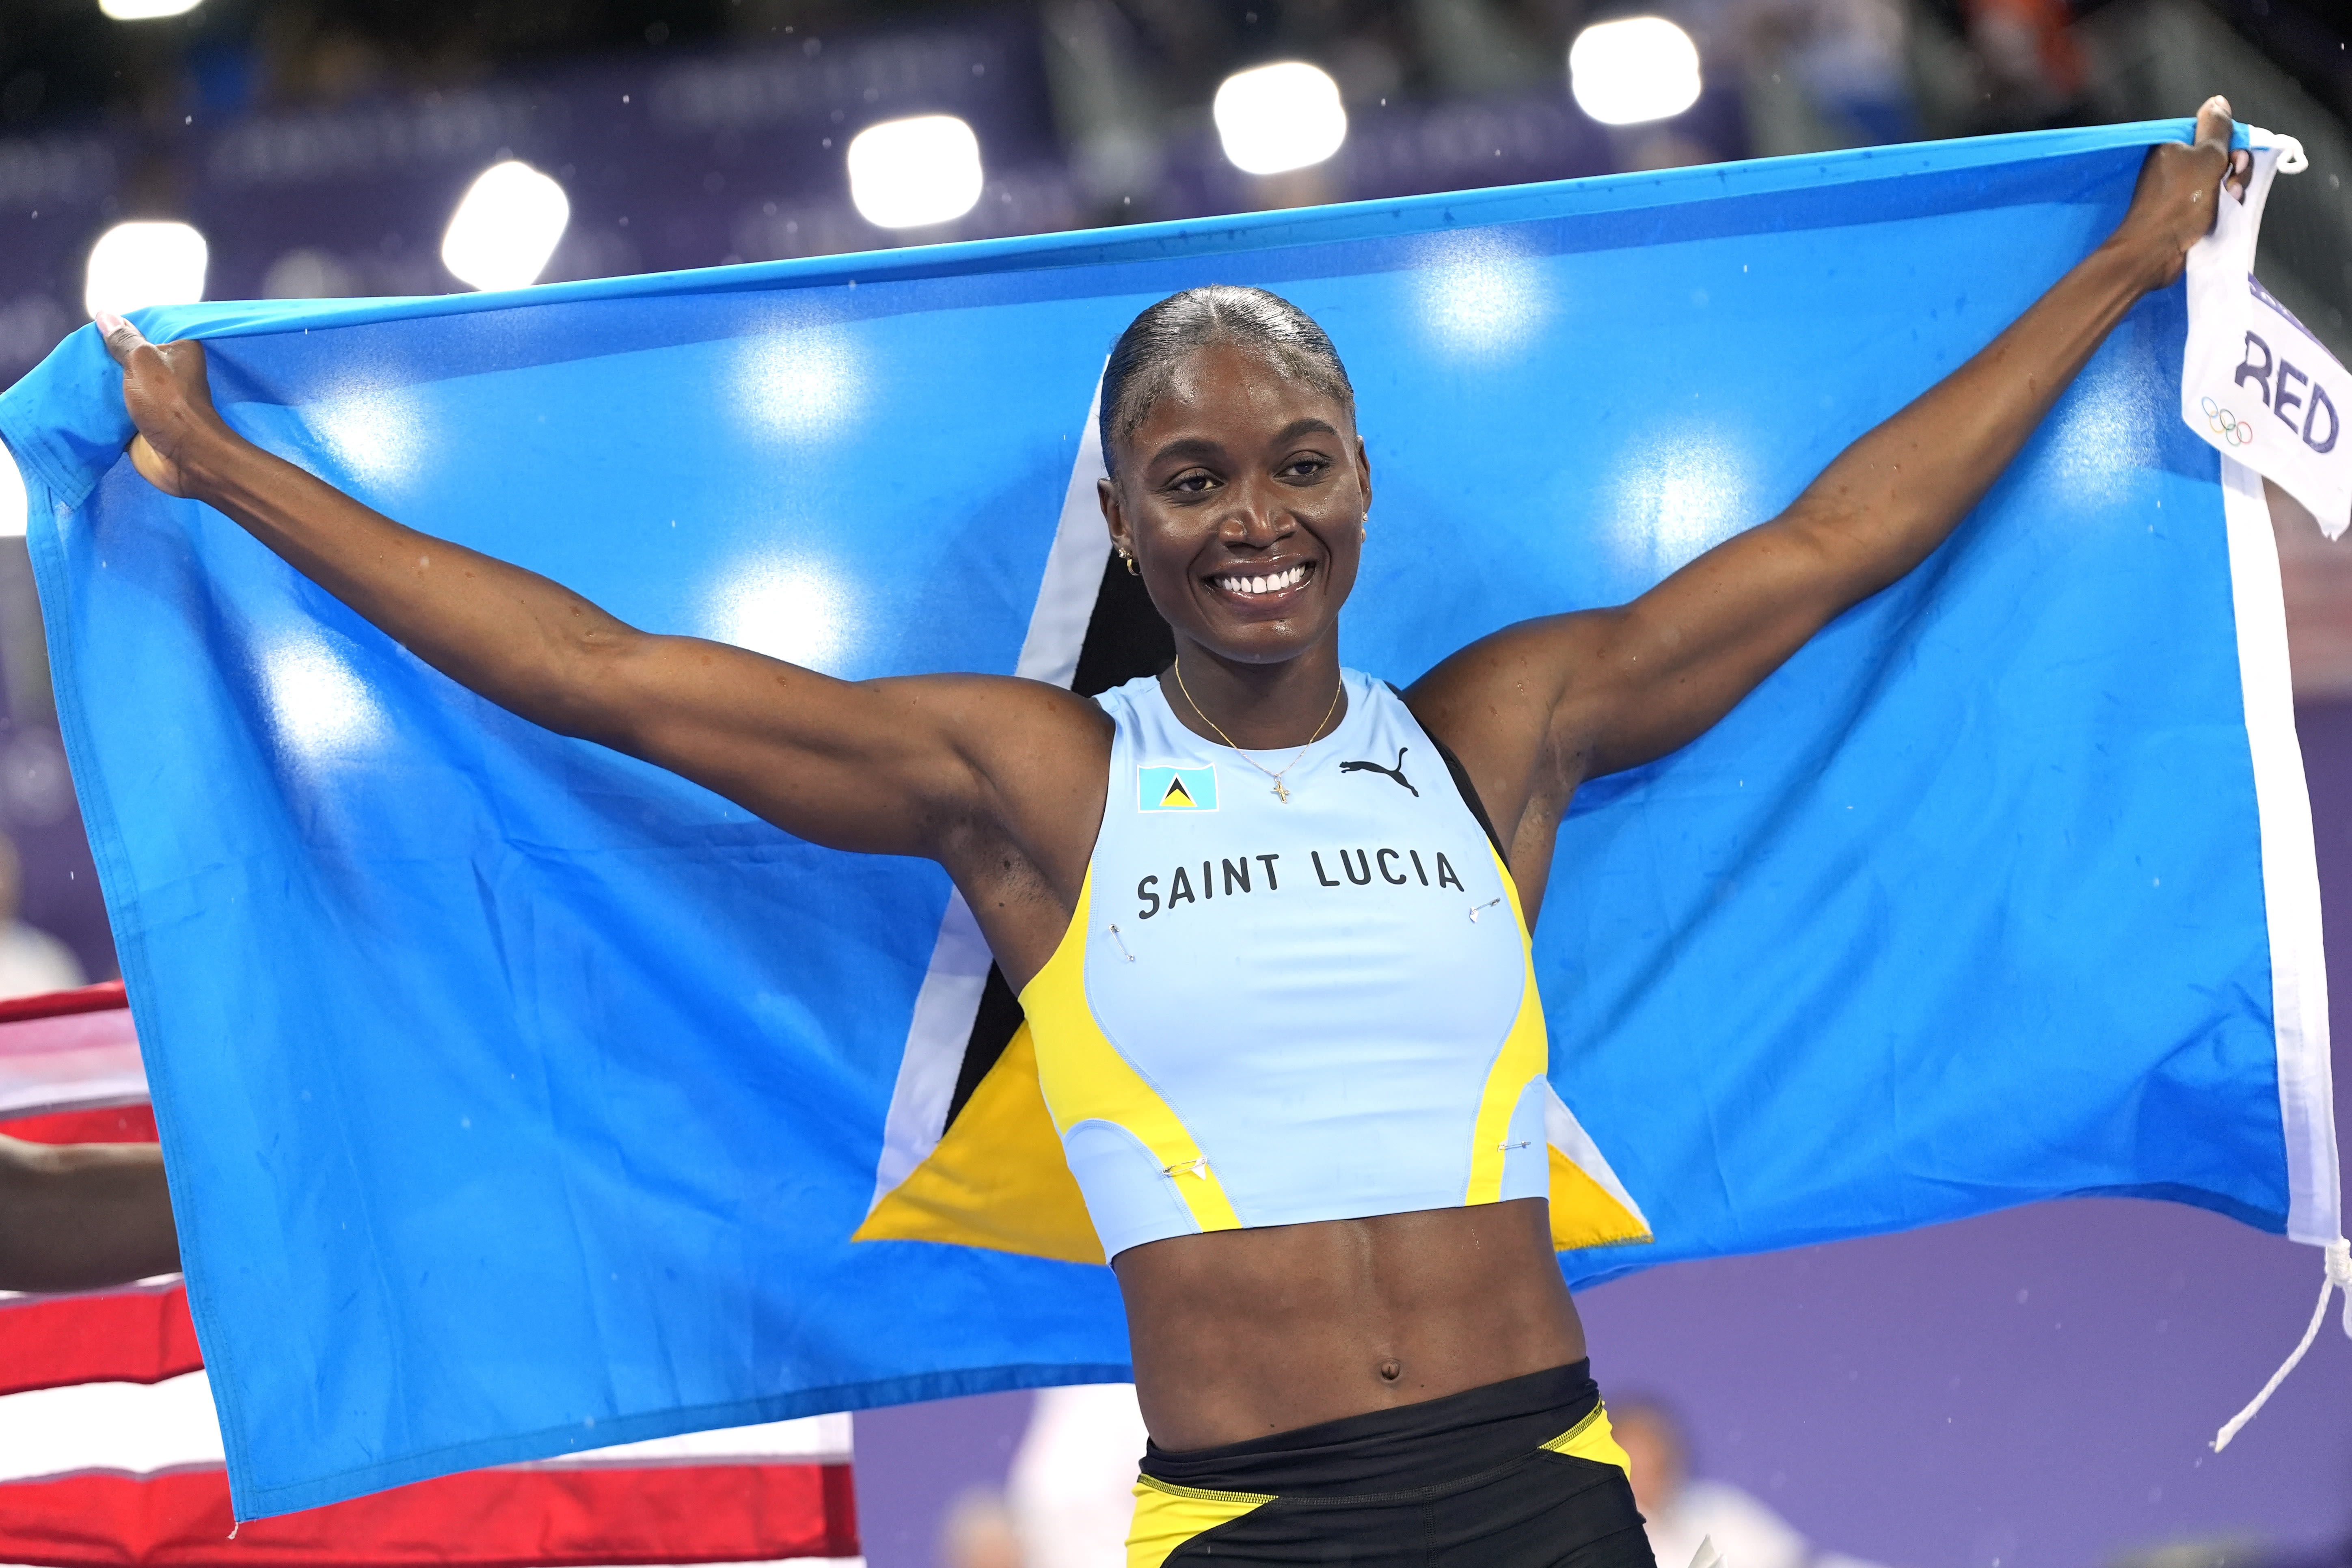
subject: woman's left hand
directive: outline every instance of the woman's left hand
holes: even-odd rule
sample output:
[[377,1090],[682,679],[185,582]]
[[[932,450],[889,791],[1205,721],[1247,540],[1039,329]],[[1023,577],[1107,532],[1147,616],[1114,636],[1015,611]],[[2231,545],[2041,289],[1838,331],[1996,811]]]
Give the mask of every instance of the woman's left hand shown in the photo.
[[2130,207],[2108,244],[2134,250],[2148,268],[2148,288],[2168,288],[2182,273],[2188,250],[2214,227],[2218,196],[2227,174],[2227,188],[2242,198],[2252,170],[2252,153],[2231,147],[2234,126],[2228,100],[2216,94],[2198,110],[2194,143],[2167,143],[2152,148],[2146,156]]
[[2147,293],[2179,279],[2190,247],[2211,231],[2223,192],[2242,196],[2252,159],[2230,148],[2234,128],[2229,102],[2216,95],[2198,111],[2194,142],[2158,145],[2146,155],[2126,216],[2110,237],[1966,364],[1847,448],[1778,517],[1715,546],[1626,605],[1520,623],[1474,644],[1424,676],[1407,695],[1417,717],[1462,759],[1502,835],[1526,909],[1536,909],[1565,803],[1581,781],[1657,759],[1704,732],[1835,616],[1907,573],[1946,539],[2006,467],[2112,330]]

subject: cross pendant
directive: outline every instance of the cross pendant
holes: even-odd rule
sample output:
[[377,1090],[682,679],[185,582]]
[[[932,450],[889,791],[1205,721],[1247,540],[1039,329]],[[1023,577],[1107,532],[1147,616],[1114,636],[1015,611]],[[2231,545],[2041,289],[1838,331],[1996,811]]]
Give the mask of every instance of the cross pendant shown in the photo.
[[1273,783],[1272,793],[1276,794],[1280,803],[1286,805],[1289,797],[1289,793],[1280,779],[1276,778]]

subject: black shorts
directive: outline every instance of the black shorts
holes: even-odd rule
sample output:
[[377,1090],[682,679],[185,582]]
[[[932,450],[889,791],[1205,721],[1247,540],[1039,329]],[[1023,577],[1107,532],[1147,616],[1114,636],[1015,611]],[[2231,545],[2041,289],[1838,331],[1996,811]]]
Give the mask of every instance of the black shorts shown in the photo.
[[1224,1565],[1235,1568],[1655,1568],[1624,1466],[1586,1361],[1454,1394],[1220,1447],[1171,1453],[1150,1444],[1141,1464],[1128,1568]]

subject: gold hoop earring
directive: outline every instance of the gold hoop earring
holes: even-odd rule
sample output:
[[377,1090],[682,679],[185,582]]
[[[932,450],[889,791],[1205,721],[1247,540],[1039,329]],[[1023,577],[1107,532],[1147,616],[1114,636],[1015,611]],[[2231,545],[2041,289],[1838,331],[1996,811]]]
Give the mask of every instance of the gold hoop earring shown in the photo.
[[1139,576],[1139,571],[1135,557],[1126,550],[1120,550],[1118,553],[1129,574],[1132,576]]

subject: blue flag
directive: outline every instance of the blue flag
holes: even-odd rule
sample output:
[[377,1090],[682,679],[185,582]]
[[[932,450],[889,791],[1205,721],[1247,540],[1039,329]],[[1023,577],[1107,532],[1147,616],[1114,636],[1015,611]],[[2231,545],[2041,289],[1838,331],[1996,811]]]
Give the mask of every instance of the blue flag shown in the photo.
[[[141,1031],[239,1514],[276,1514],[436,1474],[703,1427],[1128,1372],[1121,1310],[971,920],[935,866],[815,848],[676,776],[513,719],[428,668],[206,508],[157,494],[129,466],[119,378],[87,330],[0,400],[0,429],[25,475],[64,730]],[[145,332],[207,338],[217,404],[238,430],[406,523],[551,574],[643,627],[717,637],[851,678],[968,669],[1098,686],[1150,642],[1107,568],[1090,405],[1109,342],[1143,305],[1199,282],[1262,284],[1314,313],[1349,361],[1380,486],[1362,578],[1342,622],[1345,660],[1402,684],[1468,640],[1522,617],[1618,602],[1787,503],[1840,449],[1975,353],[2111,229],[2160,122],[446,299],[154,310]],[[2184,292],[2144,300],[1948,546],[1830,627],[1706,736],[1658,763],[1588,785],[1563,829],[1535,949],[1550,1024],[1554,1223],[1570,1278],[1934,1223],[2062,1194],[2164,1195],[2318,1243],[2338,1233],[2315,879],[2287,689],[2276,570],[2258,484],[2180,424]],[[1155,805],[1199,809],[1196,786],[1171,773]]]

